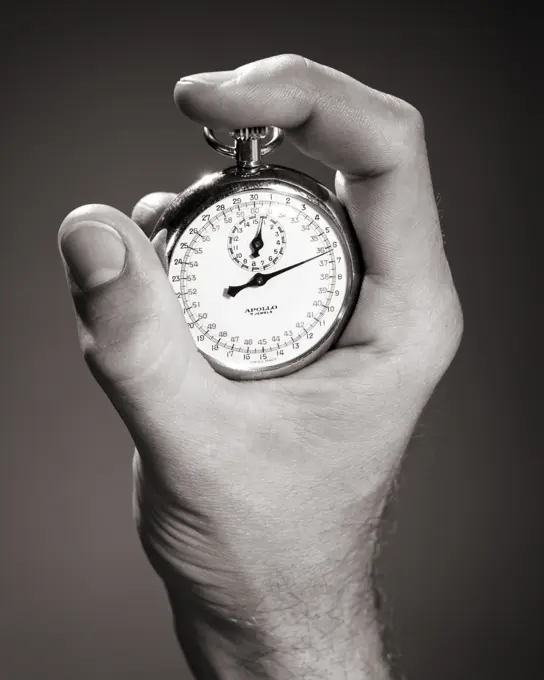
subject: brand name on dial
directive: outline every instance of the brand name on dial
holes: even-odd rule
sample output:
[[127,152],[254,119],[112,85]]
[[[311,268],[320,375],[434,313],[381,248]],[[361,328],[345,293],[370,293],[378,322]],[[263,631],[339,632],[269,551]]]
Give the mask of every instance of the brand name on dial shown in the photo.
[[253,316],[256,315],[270,314],[277,309],[277,305],[269,305],[267,306],[253,307],[245,309],[245,314],[249,314]]

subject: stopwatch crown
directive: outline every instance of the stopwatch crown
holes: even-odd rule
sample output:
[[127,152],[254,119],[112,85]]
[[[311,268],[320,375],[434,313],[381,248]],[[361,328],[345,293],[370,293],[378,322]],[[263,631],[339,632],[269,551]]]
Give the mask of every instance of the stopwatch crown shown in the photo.
[[234,129],[228,134],[235,139],[234,145],[229,146],[219,141],[212,129],[204,127],[204,136],[209,145],[219,153],[236,158],[239,171],[244,174],[257,174],[261,167],[261,157],[273,151],[281,142],[284,136],[283,130],[273,126],[259,126]]
[[247,127],[233,130],[229,134],[235,138],[245,141],[251,139],[265,139],[268,135],[270,131],[270,127],[264,126],[258,127]]

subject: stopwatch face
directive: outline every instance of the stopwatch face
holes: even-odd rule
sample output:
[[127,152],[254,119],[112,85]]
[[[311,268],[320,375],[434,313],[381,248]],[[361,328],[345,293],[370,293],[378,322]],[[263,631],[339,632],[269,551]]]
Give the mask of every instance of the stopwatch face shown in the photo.
[[342,233],[333,219],[318,204],[287,190],[266,188],[257,190],[240,190],[211,205],[186,226],[170,252],[169,276],[197,347],[215,364],[240,377],[292,364],[321,347],[346,306],[351,278],[349,256]]

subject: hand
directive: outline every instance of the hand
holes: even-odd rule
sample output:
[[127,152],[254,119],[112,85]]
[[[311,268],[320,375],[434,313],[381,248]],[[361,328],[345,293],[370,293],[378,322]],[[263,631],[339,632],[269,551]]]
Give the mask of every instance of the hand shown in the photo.
[[257,273],[248,281],[244,284],[239,286],[229,286],[225,291],[225,295],[229,297],[234,297],[242,290],[248,287],[259,287],[264,285],[269,280],[281,274],[326,254],[330,252],[330,250],[321,252],[317,255],[297,263],[291,265],[270,273]]
[[254,237],[250,243],[251,253],[251,257],[255,258],[259,255],[260,251],[264,247],[264,243],[262,239],[262,229],[265,217],[261,216],[259,223],[258,229]]
[[[121,416],[136,443],[134,507],[143,547],[168,590],[180,642],[196,678],[388,678],[372,601],[371,573],[377,523],[392,482],[420,412],[455,354],[461,336],[462,314],[444,252],[419,113],[411,105],[372,89],[339,72],[295,55],[268,58],[235,70],[190,77],[177,83],[174,97],[181,111],[200,124],[228,129],[271,124],[284,128],[294,146],[338,170],[335,190],[348,209],[365,257],[366,274],[357,307],[338,345],[317,362],[288,377],[250,382],[232,382],[214,372],[195,346],[161,261],[139,225],[148,232],[173,195],[152,195],[136,205],[132,219],[109,206],[91,205],[75,210],[64,219],[59,236],[76,310],[81,347],[91,370]],[[165,236],[161,231],[153,241],[159,253]]]

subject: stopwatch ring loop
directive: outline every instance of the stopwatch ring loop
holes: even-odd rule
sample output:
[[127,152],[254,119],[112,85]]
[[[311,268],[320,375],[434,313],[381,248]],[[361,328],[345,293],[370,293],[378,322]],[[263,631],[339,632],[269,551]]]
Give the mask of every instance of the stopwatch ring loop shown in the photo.
[[[229,145],[222,142],[217,138],[213,129],[204,126],[204,136],[207,142],[214,150],[223,155],[236,158],[237,156],[238,142],[242,137],[236,133],[243,131],[236,131],[232,133],[236,140],[233,145]],[[265,135],[260,135],[259,144],[260,155],[263,156],[274,150],[282,141],[284,137],[284,132],[281,128],[270,126],[267,128],[259,128],[267,131]],[[269,139],[265,141],[269,130],[272,133]],[[250,128],[250,130],[258,128]]]

